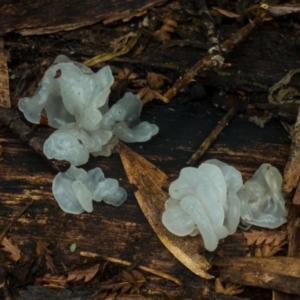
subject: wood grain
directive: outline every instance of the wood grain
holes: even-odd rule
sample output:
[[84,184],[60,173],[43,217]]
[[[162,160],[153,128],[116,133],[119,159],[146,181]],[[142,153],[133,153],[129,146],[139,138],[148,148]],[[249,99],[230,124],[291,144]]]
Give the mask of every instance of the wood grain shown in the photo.
[[[141,261],[143,265],[168,273],[184,281],[185,287],[179,287],[162,279],[146,275],[148,282],[141,292],[145,295],[160,295],[161,291],[175,299],[199,299],[200,295],[205,299],[211,299],[203,292],[211,284],[195,275],[184,267],[162,244],[144,216],[134,196],[135,187],[129,184],[118,154],[108,158],[91,158],[88,164],[84,167],[88,170],[97,166],[102,167],[107,177],[120,179],[120,184],[128,191],[128,199],[119,209],[102,203],[95,203],[93,213],[77,215],[66,214],[60,210],[51,192],[51,183],[55,175],[53,169],[49,166],[26,145],[21,142],[10,130],[2,126],[0,130],[0,142],[4,149],[0,163],[0,230],[4,229],[9,220],[32,198],[35,202],[14,225],[8,235],[21,248],[23,255],[30,255],[35,252],[36,241],[41,240],[50,243],[50,250],[55,253],[54,260],[58,267],[63,263],[67,266],[84,263],[78,253],[72,253],[67,249],[70,244],[76,242],[79,251],[89,251],[130,261]],[[147,143],[129,145],[133,150],[146,158],[166,173],[171,180],[178,176],[180,170],[197,147],[224,114],[206,102],[193,101],[184,106],[180,105],[171,109],[167,106],[153,105],[145,107],[142,119],[157,123],[160,128],[160,133]],[[286,133],[279,123],[273,120],[263,130],[249,123],[246,116],[238,116],[224,131],[203,159],[216,158],[233,165],[241,171],[245,179],[249,178],[261,163],[269,162],[277,166],[282,171],[288,155],[289,143]],[[237,233],[220,242],[218,250],[225,256],[243,256],[249,251],[241,232]],[[40,127],[35,133],[44,136],[44,129]],[[262,291],[257,290],[258,299],[264,299]]]
[[17,31],[24,35],[48,34],[64,30],[73,30],[77,28],[94,24],[101,21],[109,22],[124,19],[129,19],[134,16],[143,14],[148,9],[166,2],[166,0],[140,0],[128,1],[118,0],[114,1],[80,0],[55,0],[50,2],[45,0],[31,1],[22,0],[17,2],[11,1],[0,4],[0,35],[13,31]]
[[5,53],[3,38],[1,36],[0,38],[0,106],[5,108],[9,108],[11,106],[10,101],[9,81],[8,76],[7,57]]

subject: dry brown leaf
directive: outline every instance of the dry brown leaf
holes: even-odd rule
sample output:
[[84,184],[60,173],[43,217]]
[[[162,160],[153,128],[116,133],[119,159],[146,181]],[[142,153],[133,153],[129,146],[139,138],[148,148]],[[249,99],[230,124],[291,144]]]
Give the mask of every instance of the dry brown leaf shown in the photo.
[[68,273],[67,282],[72,281],[78,281],[84,279],[84,282],[87,282],[94,278],[94,277],[97,273],[99,270],[100,266],[99,264],[95,264],[95,265],[89,268],[85,269],[76,269]]
[[130,272],[123,270],[121,276],[117,276],[112,280],[110,280],[106,282],[100,283],[99,287],[103,290],[110,290],[113,292],[118,292],[122,294],[132,291],[138,290],[146,281],[146,280],[142,273],[136,270],[133,270]]
[[136,187],[135,196],[145,216],[160,240],[173,255],[194,273],[203,278],[210,279],[214,278],[213,276],[207,273],[207,271],[211,266],[204,256],[200,255],[200,251],[204,249],[203,241],[200,238],[196,239],[189,237],[182,238],[172,234],[164,227],[161,221],[161,216],[164,209],[165,201],[168,197],[167,190],[169,183],[167,175],[154,165],[144,158],[133,151],[128,147],[122,143],[119,143],[119,153],[126,173],[130,183]]
[[132,32],[130,32],[120,37],[115,39],[110,42],[110,45],[114,53],[124,48],[128,42],[129,38],[136,36],[136,33]]
[[47,270],[48,270],[53,274],[58,274],[57,268],[56,267],[50,255],[52,254],[50,250],[46,248],[50,245],[49,244],[43,241],[38,241],[36,251],[37,255],[41,255],[45,257],[46,263]]
[[168,102],[168,99],[163,96],[163,95],[156,91],[151,89],[151,88],[147,86],[139,90],[138,94],[140,95],[143,105],[144,105],[149,102],[155,99],[160,100],[166,103]]
[[244,237],[247,239],[247,245],[249,246],[254,245],[269,244],[273,243],[274,246],[277,246],[281,244],[286,238],[286,232],[282,230],[260,230],[262,231],[255,230],[251,230],[248,232],[243,232]]
[[18,246],[13,245],[11,241],[8,238],[4,237],[1,243],[2,249],[4,251],[10,253],[9,257],[12,261],[16,262],[20,260],[21,256],[21,251],[18,247]]
[[[167,81],[171,82],[170,79],[165,76],[164,75],[152,72],[148,72],[147,75],[147,81],[139,80],[135,81],[135,85],[143,86],[143,88],[139,90],[138,94],[139,94],[144,105],[149,102],[155,99],[160,100],[166,103],[168,102],[168,99],[162,95],[160,90],[159,89],[163,87],[165,81]],[[146,86],[144,85],[147,84]]]
[[128,80],[132,80],[138,78],[138,74],[131,72],[129,68],[124,67],[124,68],[120,70],[117,74],[117,75],[114,76],[115,81],[117,81],[117,82],[127,77]]
[[232,283],[225,283],[225,287],[224,285],[219,278],[216,278],[215,283],[215,289],[216,293],[218,293],[230,295],[236,295],[241,293],[244,291],[244,287],[241,285],[236,284]]
[[61,275],[45,274],[44,276],[36,279],[35,284],[36,285],[41,285],[45,287],[58,288],[65,288],[67,281],[65,276]]
[[217,7],[212,7],[213,10],[216,11],[221,14],[227,17],[232,18],[238,18],[241,16],[233,12]]
[[155,31],[154,35],[158,37],[161,41],[165,42],[171,39],[170,33],[174,32],[176,28],[178,25],[176,21],[172,19],[167,19],[169,18],[165,19],[162,26],[159,30]]
[[165,76],[164,75],[152,72],[148,72],[147,75],[147,82],[150,88],[156,90],[158,90],[163,87],[165,81],[171,82],[171,80]]

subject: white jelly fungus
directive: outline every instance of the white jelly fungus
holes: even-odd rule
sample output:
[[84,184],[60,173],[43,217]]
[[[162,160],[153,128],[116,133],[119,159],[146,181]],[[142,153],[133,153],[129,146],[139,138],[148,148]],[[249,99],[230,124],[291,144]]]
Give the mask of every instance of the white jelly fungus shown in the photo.
[[243,185],[242,177],[240,172],[234,168],[216,159],[213,159],[201,164],[198,168],[190,167],[183,168],[180,173],[179,178],[172,182],[169,188],[170,197],[165,204],[165,210],[162,216],[162,221],[165,227],[171,232],[179,236],[184,236],[189,235],[194,236],[200,233],[203,239],[205,248],[209,251],[216,250],[219,240],[235,232],[241,219],[246,223],[270,228],[274,228],[279,226],[286,222],[284,215],[285,210],[284,205],[284,201],[281,192],[282,179],[278,170],[269,164],[263,164],[253,177]]
[[54,196],[62,210],[68,213],[79,214],[85,211],[88,212],[93,212],[93,206],[92,201],[94,200],[98,202],[102,201],[115,206],[119,206],[126,200],[127,194],[125,190],[119,186],[117,179],[105,178],[101,168],[95,168],[87,172],[85,170],[71,166],[67,171],[58,173],[54,179],[52,188]]
[[[148,122],[141,122],[140,118],[142,103],[138,95],[127,93],[109,109],[108,102],[108,97],[110,93],[110,88],[114,80],[110,67],[106,66],[96,73],[83,64],[69,60],[65,55],[59,55],[46,72],[37,90],[33,96],[20,99],[19,107],[28,121],[39,124],[43,110],[46,114],[49,125],[57,129],[45,142],[43,150],[47,158],[68,161],[72,166],[66,173],[59,173],[55,178],[53,184],[53,193],[60,206],[64,211],[77,214],[84,211],[92,212],[92,200],[101,201],[117,206],[125,201],[126,193],[123,189],[118,187],[118,182],[114,179],[101,179],[100,172],[97,168],[87,173],[83,170],[75,167],[87,163],[90,153],[94,156],[110,156],[119,139],[126,142],[143,142],[148,140],[154,135],[158,133],[158,127]],[[90,181],[92,174],[100,180]]]
[[267,228],[277,228],[287,221],[285,215],[285,202],[281,192],[282,182],[282,176],[276,168],[269,164],[266,163],[261,165],[252,178],[245,182],[244,186],[238,193],[241,203],[241,218],[244,224],[249,225],[254,225]]

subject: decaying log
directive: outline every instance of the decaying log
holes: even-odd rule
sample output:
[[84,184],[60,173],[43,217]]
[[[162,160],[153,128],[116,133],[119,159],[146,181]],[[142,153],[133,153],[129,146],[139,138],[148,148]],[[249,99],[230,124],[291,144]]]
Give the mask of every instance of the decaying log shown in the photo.
[[237,284],[254,286],[269,289],[278,290],[286,293],[300,295],[300,271],[299,267],[300,261],[300,257],[248,257],[240,258],[218,257],[213,260],[212,264],[220,267],[220,281],[237,283]]
[[[300,222],[299,218],[300,214],[300,206],[291,204],[289,208],[289,211],[287,219],[288,219],[287,234],[288,232],[288,251],[287,255],[290,256],[300,257]],[[272,295],[274,300],[299,300],[300,296],[296,295],[292,295],[277,291],[273,291],[273,295]]]
[[163,4],[167,0],[141,0],[125,1],[121,0],[111,1],[98,1],[94,0],[90,1],[74,0],[57,0],[49,2],[45,0],[35,1],[31,1],[21,0],[23,1],[5,3],[0,5],[0,35],[13,31],[17,31],[23,35],[46,34],[56,32],[63,30],[71,30],[85,26],[94,24],[100,21],[104,21],[106,23],[117,20],[125,19],[144,14],[146,10],[155,6]]
[[0,106],[7,108],[10,107],[10,98],[9,85],[8,74],[7,61],[7,57],[4,50],[3,44],[3,40],[0,36]]

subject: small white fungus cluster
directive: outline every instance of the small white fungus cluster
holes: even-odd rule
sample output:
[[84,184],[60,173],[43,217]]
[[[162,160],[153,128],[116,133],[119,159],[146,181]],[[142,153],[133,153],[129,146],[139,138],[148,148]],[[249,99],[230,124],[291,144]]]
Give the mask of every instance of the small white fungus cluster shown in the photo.
[[[30,122],[38,124],[41,118],[42,110],[46,113],[49,125],[57,129],[44,143],[44,153],[49,159],[66,160],[73,166],[65,173],[59,173],[53,182],[53,192],[62,209],[68,212],[73,212],[67,207],[76,207],[73,213],[78,213],[82,210],[90,211],[91,205],[85,206],[82,196],[86,198],[86,203],[90,203],[92,199],[98,201],[99,197],[86,187],[83,180],[78,180],[76,176],[83,171],[77,171],[74,167],[87,163],[90,153],[94,156],[109,156],[116,145],[119,139],[125,142],[143,142],[148,140],[154,135],[158,133],[158,127],[148,122],[141,122],[140,115],[142,108],[142,103],[138,95],[127,93],[109,109],[108,104],[108,97],[110,93],[110,88],[114,80],[111,69],[107,66],[95,73],[83,64],[71,61],[65,55],[59,55],[51,67],[46,71],[37,91],[33,96],[20,99],[19,108]],[[118,206],[124,195],[123,191],[121,196],[119,187],[118,193],[102,198],[106,202]],[[101,181],[101,185],[107,185],[108,190],[112,179]],[[88,172],[91,172],[100,172],[97,168]],[[71,185],[70,179],[74,181]]]
[[278,170],[269,164],[263,164],[251,179],[243,185],[242,177],[240,172],[234,168],[218,160],[214,159],[207,161],[199,166],[199,168],[188,167],[181,170],[179,178],[172,182],[169,188],[170,197],[165,204],[165,211],[162,216],[162,221],[165,227],[171,232],[179,236],[184,236],[189,235],[194,236],[200,233],[203,238],[205,248],[209,251],[216,250],[219,240],[235,232],[237,228],[241,218],[243,222],[269,228],[276,228],[283,224],[286,220],[285,215],[284,200],[281,193],[282,178]]
[[101,168],[95,168],[87,172],[85,170],[72,166],[64,173],[61,172],[56,176],[53,182],[53,193],[60,207],[66,212],[74,214],[79,214],[85,211],[88,212],[93,212],[93,206],[92,199],[98,202],[102,201],[115,206],[119,206],[124,203],[127,197],[126,191],[121,186],[120,188],[117,179],[105,178]]

